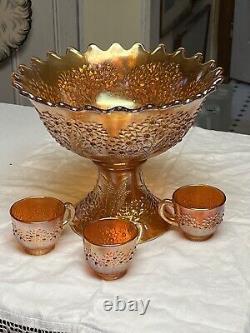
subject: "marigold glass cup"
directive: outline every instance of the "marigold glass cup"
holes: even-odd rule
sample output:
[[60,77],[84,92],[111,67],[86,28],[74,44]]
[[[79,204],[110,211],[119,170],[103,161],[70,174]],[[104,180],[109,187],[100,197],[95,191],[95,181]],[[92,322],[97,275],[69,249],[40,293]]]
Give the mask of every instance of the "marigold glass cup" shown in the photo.
[[27,253],[33,255],[42,255],[48,253],[53,249],[61,234],[65,224],[72,222],[75,214],[75,210],[72,204],[67,202],[65,203],[53,197],[28,197],[15,202],[10,209],[10,213],[12,220],[13,233],[16,239],[22,246]]
[[202,241],[211,237],[216,230],[218,225],[223,221],[224,209],[226,198],[225,194],[217,188],[212,186],[200,184],[201,185],[189,185],[178,188],[173,194],[172,199],[164,199],[159,205],[159,214],[164,220],[180,229],[188,239],[196,241]]
[[140,240],[142,233],[142,226],[138,223],[123,219],[119,217],[106,217],[93,222],[89,222],[83,229],[83,237],[85,256],[87,262],[90,267],[97,275],[105,280],[114,280],[123,276],[126,272],[133,258],[137,245]]

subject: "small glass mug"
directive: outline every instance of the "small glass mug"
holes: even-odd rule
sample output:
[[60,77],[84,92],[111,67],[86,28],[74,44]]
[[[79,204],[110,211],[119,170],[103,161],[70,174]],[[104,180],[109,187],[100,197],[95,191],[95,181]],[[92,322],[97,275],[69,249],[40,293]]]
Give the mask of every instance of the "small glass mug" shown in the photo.
[[63,226],[67,223],[71,223],[75,214],[74,206],[70,203],[64,203],[57,199],[52,197],[28,197],[15,202],[10,209],[10,215],[12,219],[13,234],[18,242],[22,245],[26,252],[32,255],[42,255],[48,253],[53,249],[63,230]]
[[135,252],[137,244],[140,240],[143,231],[141,225],[138,223],[129,221],[119,217],[106,217],[108,218],[103,218],[85,225],[83,229],[83,237],[85,256],[87,263],[96,274],[105,280],[114,280],[123,276],[126,272]]
[[200,241],[206,240],[212,236],[216,230],[218,225],[222,222],[224,213],[224,208],[226,197],[224,193],[216,187],[201,184],[199,185],[189,185],[178,188],[173,194],[172,199],[166,199],[160,202],[159,207],[159,213],[162,218],[169,223],[179,228],[183,232],[185,236],[191,240]]

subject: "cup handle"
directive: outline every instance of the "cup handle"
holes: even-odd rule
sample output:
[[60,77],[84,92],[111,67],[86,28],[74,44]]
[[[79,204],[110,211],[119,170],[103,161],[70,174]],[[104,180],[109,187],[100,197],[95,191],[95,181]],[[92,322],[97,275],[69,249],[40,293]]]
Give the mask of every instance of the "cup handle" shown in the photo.
[[178,227],[178,223],[176,222],[174,210],[173,203],[171,199],[165,199],[160,202],[158,209],[159,214],[161,217],[163,219],[170,224],[176,227]]
[[136,226],[139,231],[139,234],[137,238],[137,245],[140,241],[143,233],[143,228],[141,224],[137,222],[134,222],[133,220],[133,222]]
[[67,224],[68,223],[70,224],[73,220],[75,216],[75,209],[73,205],[71,203],[67,202],[65,203],[64,204],[65,208],[65,212],[63,222],[63,226]]

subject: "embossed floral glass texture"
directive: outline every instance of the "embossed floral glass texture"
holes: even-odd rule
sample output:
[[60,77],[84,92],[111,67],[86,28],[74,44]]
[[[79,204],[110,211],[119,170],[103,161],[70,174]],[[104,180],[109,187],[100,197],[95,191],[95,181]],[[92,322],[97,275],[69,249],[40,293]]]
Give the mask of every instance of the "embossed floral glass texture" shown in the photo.
[[20,243],[27,253],[34,255],[42,255],[48,253],[53,249],[61,234],[65,224],[72,221],[74,217],[74,207],[69,203],[64,203],[55,198],[49,197],[29,197],[18,201],[13,204],[10,209],[10,213],[12,220],[13,233],[17,241]]
[[212,186],[200,184],[202,185],[189,185],[181,187],[174,192],[172,199],[166,199],[161,202],[159,206],[159,214],[169,223],[180,228],[184,235],[193,240],[205,240],[212,236],[216,230],[218,225],[223,221],[224,209],[226,198],[225,194],[220,190]]
[[95,273],[102,278],[108,280],[113,280],[119,278],[125,274],[135,253],[136,247],[140,237],[141,231],[140,233],[141,226],[137,227],[136,223],[119,218],[113,217],[108,218],[104,218],[93,222],[87,223],[83,229],[83,234],[85,257],[88,264]]
[[[139,44],[135,44],[130,50],[125,50],[118,44],[114,44],[105,52],[92,44],[83,54],[71,48],[63,57],[48,52],[48,58],[44,61],[34,58],[29,66],[21,65],[13,76],[13,85],[34,104],[42,121],[56,141],[68,149],[95,162],[99,169],[99,175],[96,187],[76,207],[76,219],[73,228],[80,235],[82,224],[107,216],[124,216],[132,220],[137,219],[144,227],[142,241],[153,239],[167,230],[168,226],[158,215],[158,199],[148,191],[143,181],[140,165],[148,159],[169,149],[180,141],[192,125],[202,102],[207,95],[216,89],[217,84],[222,81],[222,69],[216,67],[214,60],[202,64],[202,54],[197,54],[190,58],[185,57],[184,50],[180,49],[173,53],[168,53],[165,46],[161,45],[152,52],[147,51]],[[107,96],[106,100],[101,99],[100,96]]]

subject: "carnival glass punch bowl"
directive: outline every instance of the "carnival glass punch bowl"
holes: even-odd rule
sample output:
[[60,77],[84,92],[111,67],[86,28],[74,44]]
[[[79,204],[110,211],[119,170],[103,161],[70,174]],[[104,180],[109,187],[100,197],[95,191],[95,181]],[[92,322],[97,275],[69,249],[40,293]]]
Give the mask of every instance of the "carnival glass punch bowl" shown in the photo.
[[129,50],[124,49],[118,44],[113,44],[108,50],[104,51],[91,44],[83,54],[70,47],[63,57],[49,51],[47,59],[42,61],[34,57],[29,66],[21,65],[13,75],[13,84],[21,94],[28,97],[34,105],[41,119],[50,133],[61,145],[74,152],[93,161],[99,169],[98,181],[94,188],[76,207],[76,219],[72,227],[74,231],[80,234],[84,223],[108,216],[121,216],[142,224],[143,230],[142,241],[153,239],[168,230],[168,224],[162,220],[158,214],[158,199],[148,190],[143,181],[140,165],[149,158],[164,152],[178,143],[192,126],[201,104],[207,95],[216,89],[217,84],[222,81],[222,69],[217,68],[213,60],[202,64],[202,55],[199,53],[190,58],[185,57],[184,49],[179,49],[173,53],[168,53],[164,45],[160,45],[152,52],[146,51],[141,44],[136,44]]

